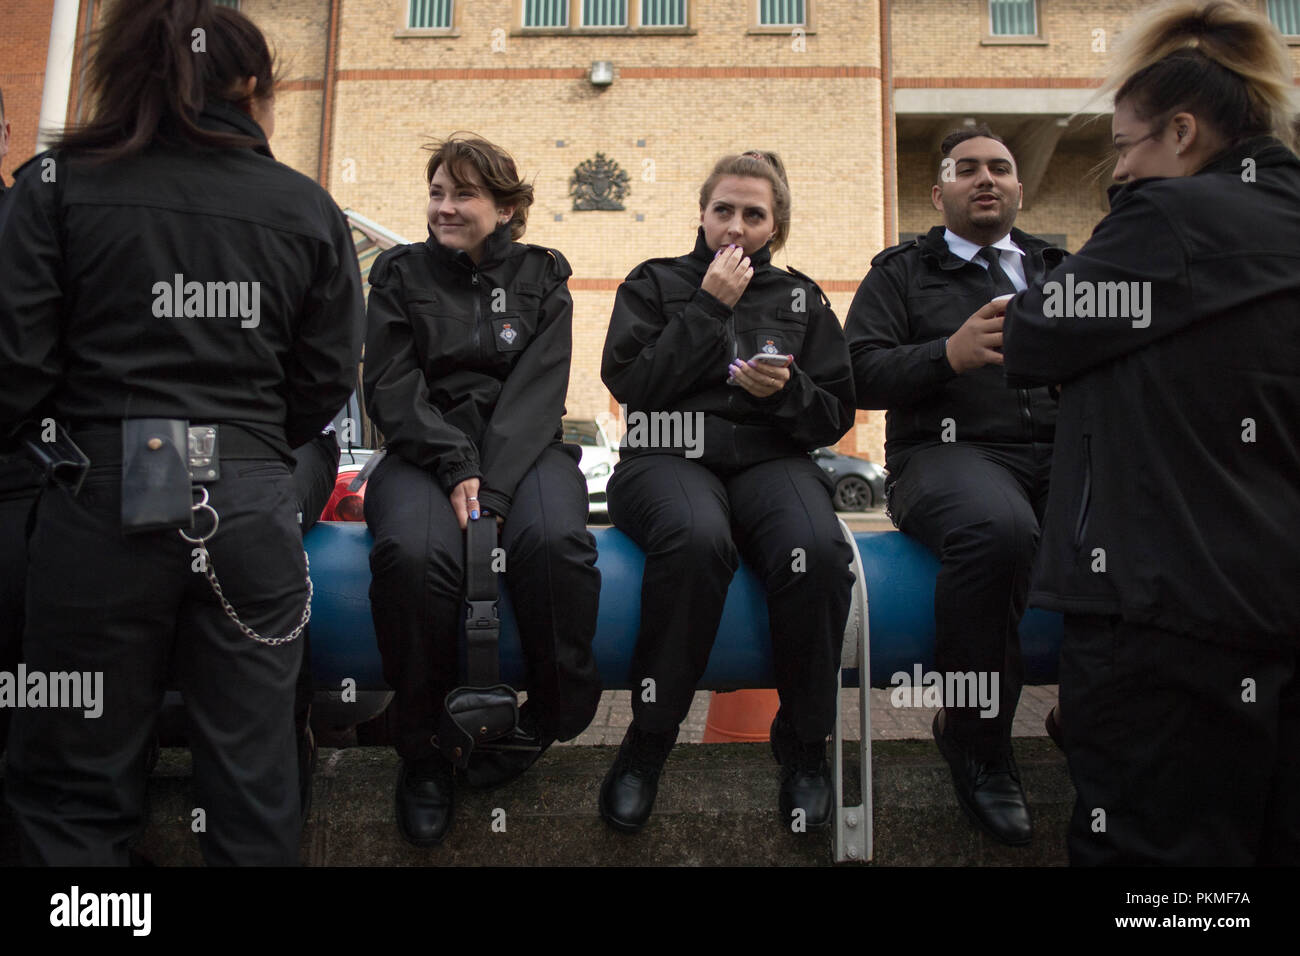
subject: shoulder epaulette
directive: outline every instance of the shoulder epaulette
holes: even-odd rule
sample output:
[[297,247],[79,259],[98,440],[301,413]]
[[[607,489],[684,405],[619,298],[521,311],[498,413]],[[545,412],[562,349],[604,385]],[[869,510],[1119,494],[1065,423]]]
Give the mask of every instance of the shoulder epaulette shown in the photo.
[[870,263],[873,267],[907,250],[919,247],[921,241],[921,237],[917,237],[907,241],[885,249],[878,253],[872,259]]
[[554,260],[559,278],[566,279],[572,275],[572,269],[564,255],[557,250],[550,248],[540,247]]
[[53,156],[56,151],[52,149],[47,149],[33,156],[14,170],[12,174],[15,184],[19,175],[29,166],[42,163],[45,158]]
[[830,308],[831,304],[825,293],[813,279],[805,274],[787,265],[786,268],[789,273],[806,282],[815,289],[821,300],[824,307]]
[[380,254],[373,263],[370,271],[368,280],[371,285],[386,283],[393,262],[403,256],[423,247],[423,244],[412,243],[391,247]]

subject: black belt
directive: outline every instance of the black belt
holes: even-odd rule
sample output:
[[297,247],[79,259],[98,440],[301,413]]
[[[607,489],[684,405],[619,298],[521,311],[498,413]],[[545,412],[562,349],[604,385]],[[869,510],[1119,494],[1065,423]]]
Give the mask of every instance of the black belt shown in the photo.
[[[70,437],[94,464],[122,461],[121,425],[113,422],[97,421],[73,421],[68,428]],[[277,459],[283,461],[283,456],[266,440],[239,426],[226,423],[210,423],[192,422],[191,425],[215,425],[218,432],[218,457],[220,461]]]

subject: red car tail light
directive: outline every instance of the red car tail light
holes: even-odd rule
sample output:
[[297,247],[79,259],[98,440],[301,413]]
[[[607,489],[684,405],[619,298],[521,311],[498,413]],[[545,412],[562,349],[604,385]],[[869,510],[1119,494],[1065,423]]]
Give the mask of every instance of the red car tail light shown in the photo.
[[333,492],[320,517],[320,521],[364,521],[364,504],[365,484],[355,492],[349,492],[348,486],[361,470],[356,468],[348,471],[341,471],[337,476]]

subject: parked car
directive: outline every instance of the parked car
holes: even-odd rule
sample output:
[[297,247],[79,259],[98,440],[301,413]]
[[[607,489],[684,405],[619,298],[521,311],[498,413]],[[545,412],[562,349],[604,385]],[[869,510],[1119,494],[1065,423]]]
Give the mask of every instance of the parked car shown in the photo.
[[829,448],[819,448],[812,452],[813,459],[834,482],[834,506],[837,511],[864,511],[884,504],[885,472],[879,464],[862,458],[841,454]]
[[611,441],[600,424],[593,419],[582,419],[566,418],[563,422],[563,438],[565,442],[578,445],[581,450],[580,466],[587,483],[589,499],[589,520],[608,522],[608,507],[605,487],[619,458],[618,446]]

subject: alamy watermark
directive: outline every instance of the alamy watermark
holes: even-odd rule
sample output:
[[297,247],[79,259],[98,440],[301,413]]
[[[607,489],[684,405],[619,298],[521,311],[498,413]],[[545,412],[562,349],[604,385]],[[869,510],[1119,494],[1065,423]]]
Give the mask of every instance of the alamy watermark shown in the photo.
[[893,707],[979,707],[981,718],[996,718],[1000,710],[999,672],[975,671],[922,672],[921,664],[913,665],[912,673],[898,671],[890,676],[890,701]]
[[16,672],[0,671],[0,708],[7,709],[40,708],[59,708],[82,709],[86,718],[97,719],[103,714],[103,673],[86,671],[55,672],[29,671],[24,663],[18,663]]
[[686,458],[700,458],[703,452],[704,412],[655,412],[635,411],[628,413],[626,404],[619,403],[619,420],[624,436],[620,443],[621,447],[632,448],[649,448],[682,449]]
[[1075,281],[1073,273],[1066,273],[1064,283],[1053,280],[1043,285],[1043,315],[1047,318],[1129,318],[1133,328],[1147,328],[1151,323],[1151,281],[1135,281],[1095,282],[1088,280]]
[[186,317],[213,318],[240,317],[242,328],[256,328],[260,323],[260,281],[201,282],[185,280],[184,274],[176,273],[171,282],[161,281],[154,283],[152,290],[154,297],[152,311],[154,316],[160,318],[179,318]]
[[117,927],[130,928],[134,936],[149,936],[151,931],[151,892],[98,893],[81,891],[79,885],[72,885],[67,893],[54,893],[50,899],[51,910],[49,920],[51,926],[71,928],[88,927]]

